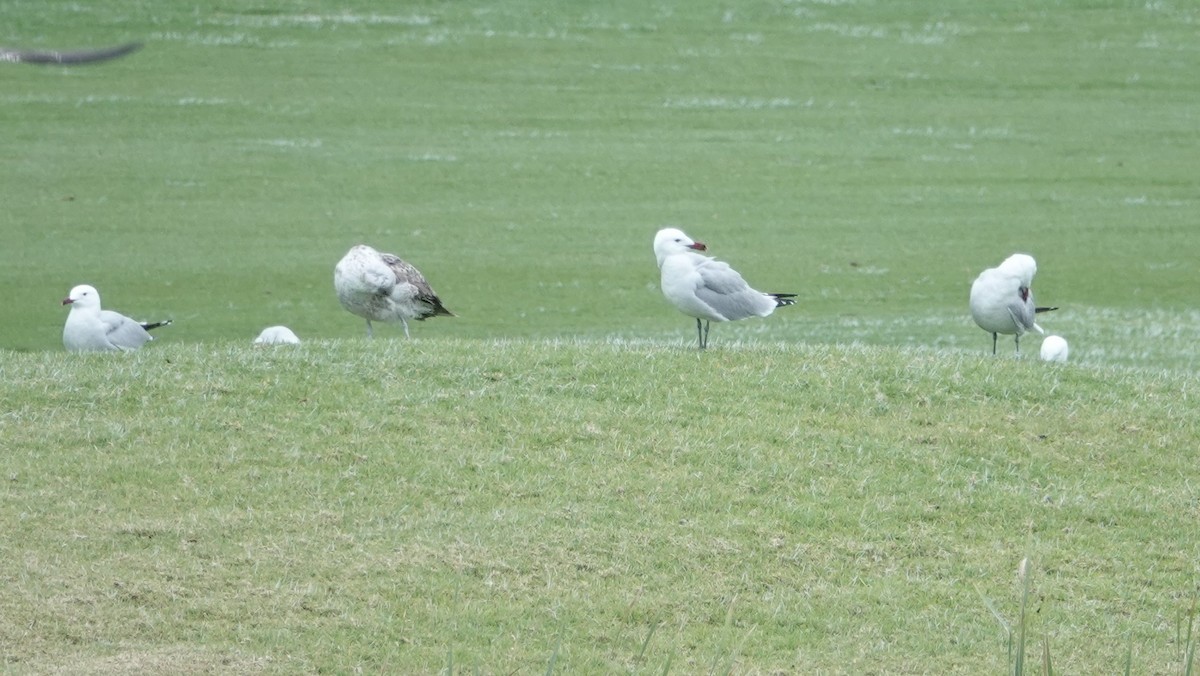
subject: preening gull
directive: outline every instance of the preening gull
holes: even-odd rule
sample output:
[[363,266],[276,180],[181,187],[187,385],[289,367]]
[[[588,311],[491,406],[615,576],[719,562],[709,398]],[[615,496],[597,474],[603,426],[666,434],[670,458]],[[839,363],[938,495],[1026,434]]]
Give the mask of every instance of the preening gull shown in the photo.
[[1037,313],[1054,310],[1058,307],[1036,307],[1031,287],[1033,278],[1036,273],[1036,263],[1032,256],[1018,253],[1010,256],[997,267],[984,270],[972,284],[969,301],[970,311],[976,323],[993,336],[993,354],[996,354],[998,334],[1014,335],[1017,355],[1019,352],[1019,341],[1021,336],[1032,329],[1044,335],[1044,330],[1034,321]]
[[1048,335],[1043,341],[1040,351],[1040,356],[1043,361],[1054,362],[1066,362],[1069,354],[1069,347],[1067,341],[1059,335]]
[[338,262],[334,272],[334,285],[339,300],[346,310],[366,320],[368,337],[372,336],[372,321],[391,322],[400,321],[404,328],[405,337],[409,337],[407,319],[421,320],[438,315],[455,316],[442,303],[421,273],[414,267],[393,254],[381,253],[366,245],[356,245]]
[[280,325],[266,328],[262,331],[254,341],[254,344],[299,344],[300,340],[292,330],[285,326]]
[[73,352],[98,351],[134,350],[153,338],[147,331],[173,323],[169,319],[161,322],[139,322],[116,312],[101,309],[100,295],[96,289],[89,285],[74,286],[61,304],[71,306],[63,331],[63,343],[67,350]]
[[676,227],[658,230],[654,240],[654,249],[661,275],[661,288],[665,298],[684,314],[696,319],[700,350],[707,347],[710,321],[732,321],[753,317],[767,317],[778,307],[794,304],[796,294],[759,292],[749,286],[742,276],[726,263],[696,252],[707,251],[705,244],[693,240]]

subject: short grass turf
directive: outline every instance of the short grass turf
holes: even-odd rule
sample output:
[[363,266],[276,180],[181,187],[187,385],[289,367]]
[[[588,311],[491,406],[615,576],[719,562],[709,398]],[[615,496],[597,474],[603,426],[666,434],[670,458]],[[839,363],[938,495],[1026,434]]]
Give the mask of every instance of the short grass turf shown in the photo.
[[659,297],[650,240],[658,227],[679,224],[763,290],[800,293],[802,303],[766,321],[719,328],[714,341],[739,337],[986,350],[990,341],[970,322],[964,303],[972,277],[1016,250],[1039,260],[1036,296],[1063,309],[1042,322],[1071,341],[1075,358],[1085,363],[1195,367],[1196,211],[1197,10],[1185,2],[1020,3],[812,2],[414,3],[392,10],[372,3],[171,4],[115,0],[101,6],[5,1],[0,43],[33,48],[83,47],[142,40],[146,49],[116,62],[76,68],[5,65],[0,105],[4,237],[0,274],[6,296],[0,344],[16,350],[57,350],[64,311],[56,303],[77,282],[97,285],[107,305],[133,315],[176,319],[163,339],[184,342],[248,339],[265,326],[281,322],[314,339],[356,336],[364,327],[340,310],[331,291],[331,267],[351,244],[365,242],[415,262],[460,318],[427,323],[420,332],[454,337],[686,337],[690,326]]
[[81,672],[167,671],[432,673],[453,665],[458,673],[615,673],[999,673],[1010,663],[1007,627],[1018,625],[1021,560],[1029,559],[1028,645],[1048,647],[1061,673],[1103,673],[1131,657],[1138,673],[1180,673],[1188,644],[1180,627],[1195,609],[1198,543],[1196,376],[1045,364],[891,348],[764,345],[696,350],[657,342],[418,340],[410,342],[356,338],[263,349],[245,345],[165,345],[128,355],[13,354],[1,367],[0,490],[0,641],[8,670]]
[[[1107,672],[1130,656],[1136,672],[1182,671],[1195,580],[1197,287],[1195,197],[1200,11],[1183,2],[934,3],[894,2],[417,3],[394,9],[360,2],[74,4],[0,1],[0,45],[57,50],[143,40],[146,48],[117,62],[73,68],[1,64],[0,336],[3,556],[0,634],[7,670],[37,672],[543,671],[980,673],[1010,665],[1004,623],[1017,620],[1022,558],[1032,561],[1031,642],[1045,641],[1064,673]],[[765,291],[798,292],[802,302],[767,319],[714,326],[709,353],[693,352],[694,324],[661,300],[649,241],[662,225],[680,225]],[[968,319],[965,296],[975,274],[1018,249],[1038,257],[1037,300],[1063,307],[1041,323],[1072,342],[1068,368],[984,356],[992,341]],[[332,265],[359,241],[402,255],[422,269],[457,317],[416,324],[411,344],[384,326],[373,343],[332,295]],[[108,308],[176,322],[142,353],[79,358],[61,353],[62,297],[76,283],[97,285]],[[248,342],[264,326],[283,323],[307,341],[298,351],[255,351]]]

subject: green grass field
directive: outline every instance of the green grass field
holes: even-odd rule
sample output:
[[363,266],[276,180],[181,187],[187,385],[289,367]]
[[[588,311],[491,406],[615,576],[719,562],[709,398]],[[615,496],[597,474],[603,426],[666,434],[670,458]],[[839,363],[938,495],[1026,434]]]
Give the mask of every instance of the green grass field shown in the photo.
[[[1198,590],[1196,389],[1200,328],[1195,136],[1200,108],[1200,8],[1172,0],[979,3],[845,0],[553,3],[175,3],[121,0],[92,4],[0,0],[0,46],[60,49],[145,41],[144,50],[110,63],[72,68],[0,64],[0,270],[1,480],[0,639],[8,670],[23,672],[313,671],[747,673],[995,673],[1009,664],[1005,631],[988,606],[1016,621],[1021,558],[1034,562],[1032,632],[1066,673],[1111,672],[1131,654],[1135,672],[1182,672],[1188,643],[1181,628]],[[650,241],[663,225],[680,225],[763,290],[800,293],[801,302],[765,320],[714,326],[710,352],[694,353],[694,324],[661,299]],[[332,265],[358,242],[401,255],[421,269],[458,317],[413,325],[414,341],[385,325],[372,342],[332,294]],[[1036,256],[1038,302],[1063,307],[1040,323],[1071,342],[1072,364],[1053,369],[1036,361],[1037,337],[1025,339],[1026,359],[996,358],[965,308],[971,279],[1016,250]],[[62,298],[75,283],[96,285],[110,309],[176,323],[138,355],[71,356],[61,350]],[[249,340],[270,324],[288,324],[307,344],[292,350],[253,350]]]
[[462,321],[430,322],[421,333],[468,338],[685,338],[689,323],[663,306],[649,240],[665,224],[681,225],[765,289],[802,292],[803,306],[767,321],[722,328],[715,341],[747,337],[821,344],[843,342],[981,350],[988,342],[964,311],[972,277],[1017,249],[1035,254],[1042,268],[1034,286],[1041,300],[1064,308],[1046,327],[1067,336],[1079,361],[1090,364],[1194,368],[1197,332],[1195,242],[1196,12],[1167,3],[1074,3],[983,11],[968,3],[783,2],[734,4],[621,2],[607,6],[456,3],[413,5],[396,14],[351,4],[275,3],[279,8],[111,2],[102,9],[52,3],[5,3],[4,43],[54,47],[146,40],[142,53],[102,66],[71,68],[6,67],[0,107],[5,195],[2,280],[9,296],[0,344],[19,350],[58,349],[63,310],[56,304],[75,283],[95,284],[114,309],[177,319],[165,341],[247,340],[268,324],[286,323],[308,338],[350,337],[363,330],[340,310],[331,292],[331,267],[350,245],[362,241],[409,258],[424,271]]

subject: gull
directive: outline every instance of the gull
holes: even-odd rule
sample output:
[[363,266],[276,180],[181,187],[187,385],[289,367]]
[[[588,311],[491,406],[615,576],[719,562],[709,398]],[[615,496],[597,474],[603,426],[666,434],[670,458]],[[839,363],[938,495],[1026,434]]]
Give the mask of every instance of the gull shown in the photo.
[[698,253],[707,250],[706,244],[693,240],[677,228],[667,228],[657,231],[654,241],[654,250],[661,273],[661,288],[665,298],[684,314],[696,319],[700,350],[707,347],[710,321],[734,321],[754,316],[767,317],[778,307],[794,304],[796,294],[759,292],[749,286],[739,273],[726,263]]
[[266,328],[262,331],[254,341],[254,344],[299,344],[300,340],[292,330],[285,326],[280,325]]
[[976,323],[993,336],[993,354],[996,354],[998,334],[1014,335],[1017,355],[1019,352],[1019,341],[1022,335],[1031,330],[1044,334],[1044,330],[1035,322],[1035,314],[1058,309],[1055,307],[1036,307],[1031,288],[1033,278],[1036,272],[1036,263],[1032,256],[1018,253],[1010,256],[997,267],[984,270],[972,284],[969,301],[970,311]]
[[454,316],[442,303],[421,273],[413,266],[392,254],[380,252],[366,245],[355,245],[336,266],[334,273],[334,285],[340,302],[346,310],[366,320],[368,338],[372,336],[372,321],[391,322],[400,321],[404,328],[405,337],[409,337],[407,319],[423,320],[437,315]]
[[1069,347],[1067,341],[1059,335],[1048,335],[1043,341],[1040,351],[1040,356],[1043,361],[1052,362],[1066,362],[1069,354]]
[[0,47],[0,62],[42,64],[80,64],[100,62],[124,56],[141,48],[141,43],[134,42],[112,47],[90,50],[65,51],[24,50]]
[[89,285],[79,285],[72,288],[62,304],[71,306],[63,331],[63,342],[66,349],[72,352],[134,350],[153,338],[147,331],[173,323],[169,319],[161,322],[139,322],[116,312],[101,309],[100,295],[96,289]]

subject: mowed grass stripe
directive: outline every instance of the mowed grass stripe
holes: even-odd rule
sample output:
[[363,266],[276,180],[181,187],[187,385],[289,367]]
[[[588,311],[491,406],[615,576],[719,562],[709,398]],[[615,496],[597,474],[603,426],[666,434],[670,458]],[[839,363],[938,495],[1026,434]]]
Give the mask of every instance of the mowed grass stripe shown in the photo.
[[[362,0],[273,8],[113,1],[92,8],[50,3],[14,7],[0,44],[55,49],[145,41],[137,55],[91,68],[7,67],[0,103],[0,233],[0,448],[1,643],[9,670],[40,673],[383,671],[738,672],[995,672],[1012,665],[1008,633],[1025,607],[1027,647],[1048,644],[1059,671],[1094,674],[1130,660],[1135,671],[1183,672],[1195,589],[1195,262],[1196,9],[1177,3],[1067,2],[986,8],[970,2],[632,2],[581,7],[464,1],[385,11]],[[661,299],[649,240],[665,225],[684,227],[761,288],[801,292],[801,306],[764,320],[719,326],[708,354],[693,351],[693,324]],[[415,263],[458,316],[369,342],[332,294],[332,264],[360,241]],[[1037,300],[1063,308],[1041,323],[1071,341],[1073,363],[1048,369],[1027,337],[1025,359],[993,358],[965,306],[971,279],[1016,250],[1038,258]],[[62,297],[76,283],[95,284],[113,310],[176,322],[142,353],[78,358],[61,353]],[[307,341],[297,350],[255,350],[248,343],[264,326],[283,323]]]
[[[0,115],[5,124],[6,243],[0,275],[9,294],[0,344],[18,350],[58,350],[62,313],[56,302],[73,284],[91,283],[125,313],[170,314],[178,321],[169,340],[219,343],[281,322],[314,339],[355,337],[329,288],[330,267],[351,244],[364,242],[414,261],[464,320],[422,327],[437,335],[477,339],[570,336],[652,338],[673,334],[679,321],[658,298],[649,241],[659,226],[677,225],[710,244],[758,287],[805,289],[802,312],[761,325],[768,340],[971,348],[978,339],[969,321],[933,328],[922,323],[930,314],[966,317],[965,292],[976,273],[1018,250],[1039,260],[1038,297],[1057,305],[1116,314],[1119,320],[1056,327],[1088,363],[1191,368],[1173,344],[1129,336],[1122,330],[1190,311],[1198,278],[1191,262],[1194,156],[1189,151],[1194,12],[1177,7],[1074,4],[986,11],[960,3],[932,11],[919,3],[765,3],[745,7],[615,4],[601,8],[530,9],[526,6],[426,5],[395,13],[355,3],[278,11],[200,6],[186,12],[119,1],[88,18],[52,6],[22,9],[11,42],[81,44],[142,39],[148,48],[99,68],[12,68]],[[880,319],[919,326],[908,335],[856,330]]]
[[571,341],[382,340],[377,337],[282,347],[162,345],[133,355],[13,355],[3,368],[7,554],[4,624],[10,662],[38,669],[196,651],[255,671],[365,667],[426,671],[453,655],[455,663],[499,671],[546,664],[560,636],[559,669],[590,671],[632,668],[646,633],[658,626],[643,663],[690,670],[731,659],[741,670],[903,670],[915,660],[947,671],[1003,668],[1004,636],[980,594],[1015,619],[1021,591],[1015,567],[1026,555],[1035,561],[1040,610],[1028,631],[1050,639],[1059,667],[1085,671],[1124,657],[1124,636],[1133,635],[1138,663],[1157,670],[1178,662],[1172,621],[1187,610],[1195,550],[1190,469],[1195,464],[1194,377],[889,349],[768,344],[715,347],[701,354],[680,344]]

